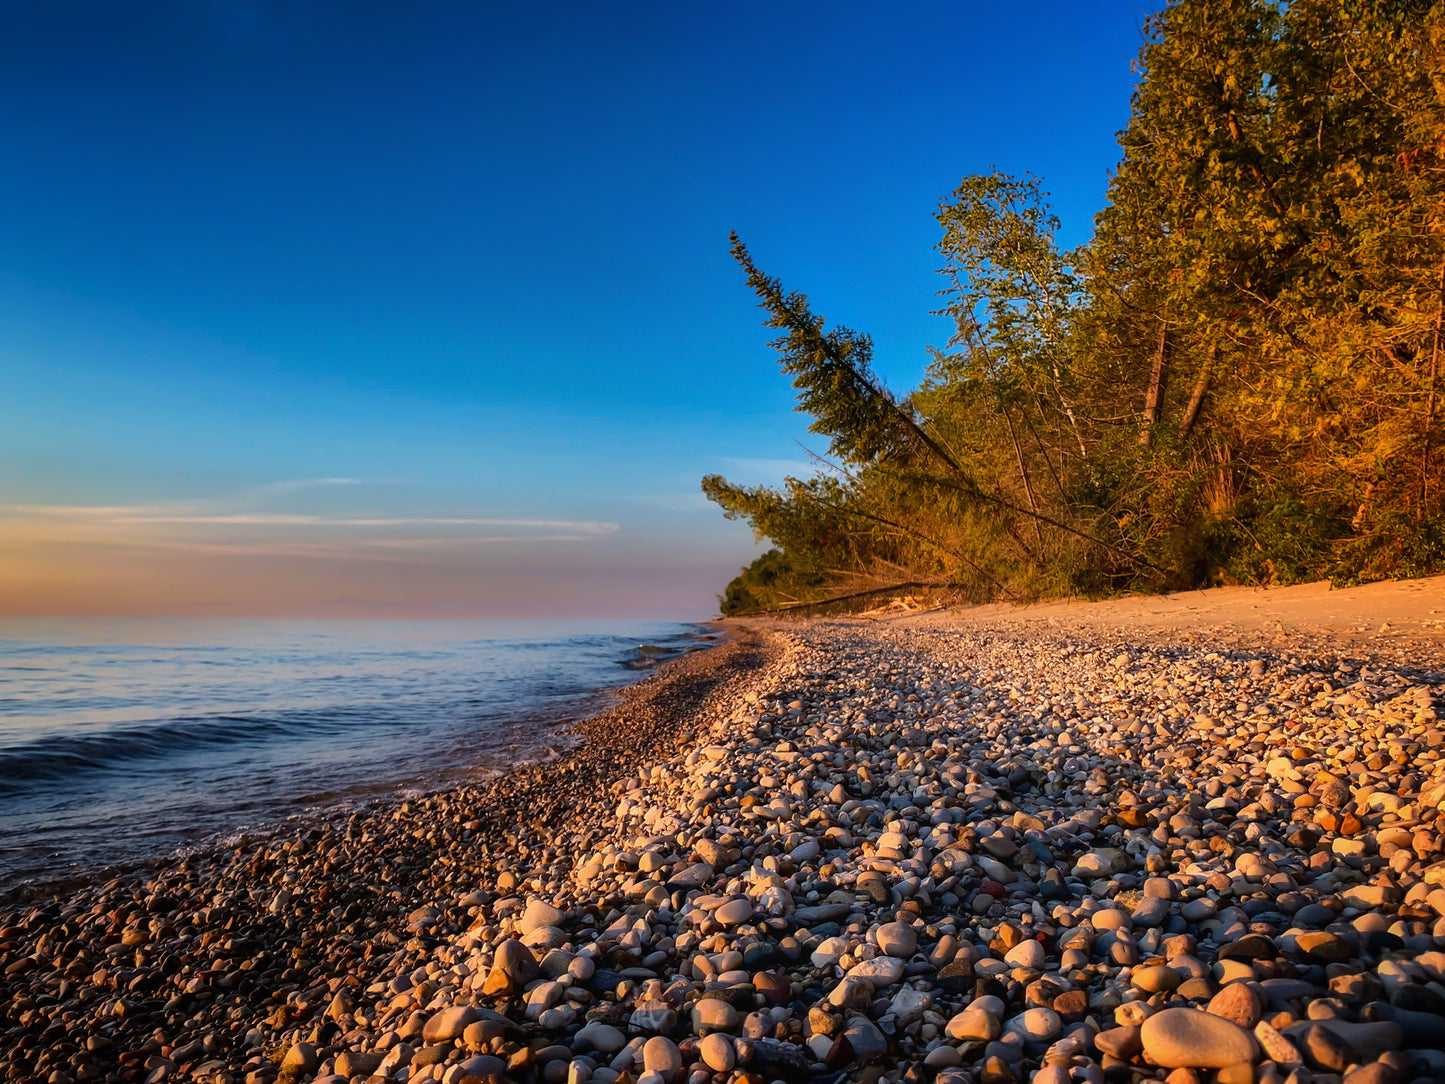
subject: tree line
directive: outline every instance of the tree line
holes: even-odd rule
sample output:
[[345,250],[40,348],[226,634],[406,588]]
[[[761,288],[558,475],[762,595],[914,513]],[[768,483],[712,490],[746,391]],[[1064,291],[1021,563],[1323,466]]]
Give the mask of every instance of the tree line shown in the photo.
[[1218,583],[1355,582],[1445,569],[1445,453],[1440,436],[1445,288],[1445,3],[1404,0],[1173,0],[1148,20],[1122,153],[1088,244],[1066,252],[1039,178],[992,173],[967,177],[939,207],[942,309],[955,330],[912,393],[893,395],[873,372],[869,336],[826,320],[758,266],[735,234],[732,251],[777,336],[773,343],[813,432],[828,441],[818,474],[774,487],[742,487],[713,474],[701,486],[728,518],[743,519],[774,546],[726,587],[726,614],[826,601],[859,602],[897,591],[930,591],[974,601],[1183,588]]

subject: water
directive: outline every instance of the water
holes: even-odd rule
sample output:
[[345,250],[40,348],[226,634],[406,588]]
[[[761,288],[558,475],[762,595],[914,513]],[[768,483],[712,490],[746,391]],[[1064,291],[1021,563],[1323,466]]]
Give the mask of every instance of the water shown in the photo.
[[505,765],[565,739],[562,726],[596,705],[595,692],[635,680],[660,661],[707,643],[703,626],[653,622],[353,621],[139,619],[0,619],[0,891],[31,878],[49,878],[186,849],[308,809],[360,801],[409,786],[429,786],[478,764]]

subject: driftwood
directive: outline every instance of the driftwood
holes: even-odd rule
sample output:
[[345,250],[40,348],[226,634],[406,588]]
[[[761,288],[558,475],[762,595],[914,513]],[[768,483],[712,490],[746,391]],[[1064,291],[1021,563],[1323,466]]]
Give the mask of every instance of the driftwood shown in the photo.
[[762,616],[827,606],[839,603],[911,589],[948,590],[961,588],[966,585],[955,583],[932,583],[924,581],[908,581],[820,600],[791,603],[775,607],[750,611],[737,616]]

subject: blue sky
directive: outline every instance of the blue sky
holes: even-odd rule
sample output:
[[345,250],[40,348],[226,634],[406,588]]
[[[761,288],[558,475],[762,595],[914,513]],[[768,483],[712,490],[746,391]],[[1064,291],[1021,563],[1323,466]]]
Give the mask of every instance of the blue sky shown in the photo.
[[773,481],[801,459],[805,432],[726,240],[736,228],[764,269],[809,294],[820,313],[874,335],[878,370],[894,388],[909,388],[948,329],[934,317],[936,205],[967,174],[995,167],[1044,176],[1071,244],[1087,239],[1125,123],[1144,10],[1131,3],[546,4],[195,1],[126,4],[18,0],[0,13],[0,345],[0,612],[698,617],[755,547],[746,527],[724,521],[696,493],[700,474]]

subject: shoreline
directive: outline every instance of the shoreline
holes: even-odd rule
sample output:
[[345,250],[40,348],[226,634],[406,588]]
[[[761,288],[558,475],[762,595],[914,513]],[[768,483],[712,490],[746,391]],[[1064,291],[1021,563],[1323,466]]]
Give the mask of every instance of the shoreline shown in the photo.
[[[615,676],[588,673],[598,684],[562,694],[546,691],[492,715],[466,731],[440,738],[424,738],[412,748],[425,751],[399,766],[365,753],[371,739],[334,739],[333,745],[356,741],[363,755],[303,777],[286,778],[270,795],[250,795],[246,802],[211,804],[202,820],[173,815],[168,826],[149,823],[147,808],[120,839],[87,838],[78,818],[68,837],[56,840],[57,853],[27,837],[22,829],[0,833],[0,904],[63,891],[92,882],[162,868],[185,858],[224,850],[235,840],[259,841],[296,832],[362,811],[470,784],[479,784],[514,767],[549,759],[580,741],[576,725],[614,705],[618,692],[643,680],[665,662],[718,644],[719,631],[712,622],[677,623],[679,639],[665,648],[643,647],[617,660]],[[18,822],[45,826],[43,815],[22,806],[16,810]],[[288,773],[283,745],[280,761],[260,768],[259,775]],[[112,807],[107,813],[129,821],[131,810]],[[382,733],[382,742],[395,742],[394,736]],[[5,855],[7,842],[16,846]]]
[[854,1080],[951,1084],[1103,1084],[1175,1069],[1175,1083],[1280,1084],[1284,1079],[1399,1084],[1445,1074],[1445,735],[1435,715],[1444,687],[1390,667],[1131,635],[1105,626],[1007,628],[941,615],[927,619],[728,623],[733,640],[674,660],[578,727],[585,741],[555,760],[171,869],[61,901],[0,909],[0,1065],[8,1079],[243,1082],[769,1084]]
[[[631,759],[686,739],[673,725],[673,715],[694,712],[714,691],[762,664],[767,650],[761,636],[729,629],[720,643],[674,657],[631,684],[588,695],[612,701],[599,712],[568,722],[567,732],[576,742],[546,761],[518,764],[477,779],[471,767],[421,797],[385,799],[330,820],[333,806],[298,824],[283,820],[225,846],[95,871],[58,881],[19,887],[26,897],[0,900],[0,1033],[13,1042],[26,1034],[25,988],[34,963],[47,958],[47,931],[100,909],[112,916],[99,939],[85,946],[111,959],[132,948],[140,959],[153,946],[171,948],[192,938],[166,919],[186,912],[193,920],[219,908],[212,901],[219,893],[227,935],[239,924],[253,928],[243,941],[251,951],[261,947],[255,940],[290,940],[297,918],[276,901],[295,892],[285,888],[262,899],[249,887],[273,861],[291,866],[284,880],[326,880],[339,872],[334,862],[315,863],[314,844],[352,841],[373,831],[386,836],[390,823],[421,824],[440,806],[466,806],[462,830],[428,841],[443,861],[439,880],[448,881],[449,849],[488,847],[509,834],[511,823],[540,812],[563,816],[569,805],[591,807]],[[380,881],[390,890],[383,895],[374,884],[361,893],[370,926],[390,944],[397,907],[389,892],[402,887],[419,898],[444,896],[432,872],[417,862],[404,859],[383,866]],[[119,1042],[101,1044],[114,1057],[97,1059],[100,1080],[124,1069]],[[137,1005],[110,1031],[131,1032],[136,1018],[153,1028],[161,1020],[155,1012],[137,1014]],[[0,1060],[6,1080],[32,1079],[12,1061]],[[149,925],[135,919],[161,915],[162,937],[150,937]],[[243,980],[232,987],[253,996],[270,985]],[[337,884],[318,884],[322,901],[335,897]],[[399,848],[409,842],[405,833],[391,830],[389,842]],[[297,861],[311,859],[305,875],[294,873]],[[74,1034],[82,1043],[96,1031]]]

